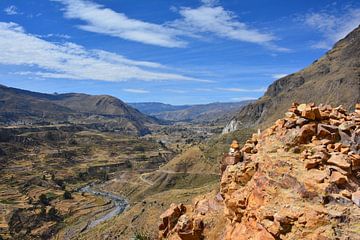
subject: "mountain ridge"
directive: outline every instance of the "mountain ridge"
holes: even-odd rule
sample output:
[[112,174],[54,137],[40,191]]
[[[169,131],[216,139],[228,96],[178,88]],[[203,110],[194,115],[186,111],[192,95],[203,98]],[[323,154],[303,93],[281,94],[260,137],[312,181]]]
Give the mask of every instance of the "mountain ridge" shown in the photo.
[[254,102],[247,105],[232,119],[224,129],[224,133],[231,132],[243,127],[254,126],[259,126],[263,128],[267,126],[281,116],[282,112],[289,108],[292,102],[309,102],[338,105],[342,105],[348,109],[352,109],[355,104],[360,101],[360,27],[357,27],[343,39],[337,42],[331,50],[307,67],[297,72],[284,77],[277,80],[269,86],[263,97]]
[[92,95],[80,93],[51,94],[41,93],[13,88],[0,85],[0,121],[4,124],[15,124],[21,122],[35,124],[33,123],[49,122],[53,123],[60,122],[85,123],[105,123],[108,125],[116,125],[121,128],[143,132],[147,132],[145,124],[158,122],[157,120],[142,113],[128,105],[119,99],[109,95]]
[[132,106],[138,109],[142,112],[163,120],[176,122],[179,121],[199,123],[224,122],[230,118],[231,113],[236,111],[252,101],[242,101],[240,102],[217,102],[205,104],[183,105],[173,105],[156,102],[128,103]]

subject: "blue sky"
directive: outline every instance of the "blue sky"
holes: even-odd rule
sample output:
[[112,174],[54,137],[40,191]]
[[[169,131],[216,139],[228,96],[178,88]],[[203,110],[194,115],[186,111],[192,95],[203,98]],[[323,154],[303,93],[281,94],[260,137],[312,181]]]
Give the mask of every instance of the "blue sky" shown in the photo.
[[156,101],[174,104],[185,104],[238,101],[259,98],[271,83],[278,78],[304,68],[326,52],[336,42],[360,24],[360,1],[340,1],[320,0],[316,1],[260,0],[247,1],[237,0],[159,0],[155,1],[141,0],[40,0],[1,0],[0,5],[0,83],[8,86],[48,93],[80,92],[92,94],[110,94],[128,102]]

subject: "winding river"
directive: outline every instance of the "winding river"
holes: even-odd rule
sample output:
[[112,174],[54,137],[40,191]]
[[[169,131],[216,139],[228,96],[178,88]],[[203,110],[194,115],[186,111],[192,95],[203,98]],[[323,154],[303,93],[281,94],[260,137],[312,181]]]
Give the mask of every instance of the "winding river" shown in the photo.
[[87,225],[86,230],[88,230],[92,228],[105,221],[109,220],[109,219],[122,213],[129,205],[127,201],[123,198],[121,197],[108,192],[99,191],[92,188],[94,184],[91,184],[86,186],[79,189],[79,192],[83,192],[91,194],[96,196],[100,196],[111,201],[114,205],[113,209],[109,212],[106,214],[101,216],[94,220],[93,220]]

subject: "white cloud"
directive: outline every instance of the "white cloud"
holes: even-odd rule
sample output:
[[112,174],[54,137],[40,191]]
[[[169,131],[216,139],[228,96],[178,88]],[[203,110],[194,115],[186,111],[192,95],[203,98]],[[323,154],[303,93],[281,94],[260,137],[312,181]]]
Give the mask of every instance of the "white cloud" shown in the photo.
[[322,40],[312,45],[313,48],[326,49],[330,49],[334,43],[343,38],[354,29],[359,26],[360,22],[360,8],[355,9],[347,9],[342,16],[337,15],[333,15],[325,12],[313,13],[307,14],[303,20],[306,25],[320,32],[323,36]]
[[77,0],[53,0],[65,4],[65,16],[66,18],[83,20],[86,24],[78,26],[81,29],[87,31],[104,34],[138,42],[166,47],[185,47],[187,42],[177,39],[178,31],[172,28],[157,24],[150,23],[135,19],[128,18],[125,14],[117,12],[98,4],[89,1]]
[[265,92],[266,90],[266,88],[251,89],[235,88],[219,88],[217,89],[221,91],[232,92]]
[[201,0],[202,3],[207,6],[214,6],[218,4],[219,4],[219,0]]
[[273,74],[270,76],[274,79],[279,79],[284,77],[288,75],[289,74],[279,73],[277,74]]
[[175,80],[194,81],[209,82],[206,80],[202,80],[172,73],[163,72],[165,66],[154,62],[140,61],[132,60],[117,54],[100,50],[89,50],[79,45],[68,42],[61,44],[47,41],[36,36],[27,33],[20,25],[13,23],[0,22],[0,64],[13,65],[21,65],[34,67],[40,69],[35,72],[22,72],[21,74],[33,75],[46,78],[59,78],[89,80],[112,81],[125,81],[134,79],[147,81],[156,80]]
[[265,43],[269,43],[276,39],[272,34],[262,33],[258,30],[251,28],[244,23],[237,20],[235,15],[233,12],[227,11],[221,6],[212,6],[204,5],[197,8],[182,8],[179,12],[183,18],[175,21],[169,25],[176,28],[195,33],[211,33],[216,35],[216,36],[234,40],[256,43],[262,44]]
[[83,30],[98,33],[138,42],[165,47],[186,47],[188,42],[182,37],[205,38],[206,34],[212,34],[218,37],[239,41],[255,43],[260,44],[272,50],[284,52],[289,50],[278,46],[272,42],[277,39],[272,33],[264,33],[242,22],[238,21],[236,16],[233,12],[225,10],[222,6],[218,6],[218,0],[201,0],[202,4],[199,8],[182,8],[179,10],[174,7],[171,10],[179,13],[182,18],[161,24],[156,24],[130,18],[123,13],[118,12],[91,1],[79,0],[53,0],[61,3],[65,5],[64,12],[66,18],[73,19],[80,19],[86,23],[77,27]]
[[123,89],[123,91],[131,93],[144,94],[149,93],[151,92],[143,89],[137,89],[129,88],[127,89]]
[[7,7],[4,9],[4,12],[8,15],[16,15],[20,14],[18,11],[16,6],[12,5]]

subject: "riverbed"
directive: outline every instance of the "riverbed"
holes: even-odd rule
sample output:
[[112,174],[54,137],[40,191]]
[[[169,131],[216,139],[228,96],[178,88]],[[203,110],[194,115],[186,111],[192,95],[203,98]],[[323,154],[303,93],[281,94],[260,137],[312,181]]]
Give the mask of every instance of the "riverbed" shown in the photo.
[[111,201],[114,206],[112,210],[104,215],[100,216],[93,220],[89,222],[89,223],[86,228],[86,230],[88,230],[96,226],[101,223],[110,219],[124,212],[129,205],[127,201],[123,197],[115,195],[115,194],[108,192],[97,190],[94,189],[94,184],[91,184],[86,186],[79,189],[79,192],[82,192],[91,194],[97,196],[99,196]]

